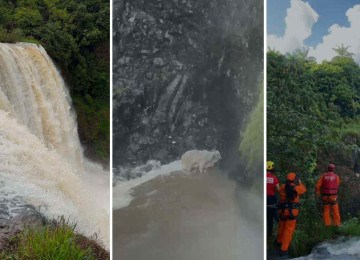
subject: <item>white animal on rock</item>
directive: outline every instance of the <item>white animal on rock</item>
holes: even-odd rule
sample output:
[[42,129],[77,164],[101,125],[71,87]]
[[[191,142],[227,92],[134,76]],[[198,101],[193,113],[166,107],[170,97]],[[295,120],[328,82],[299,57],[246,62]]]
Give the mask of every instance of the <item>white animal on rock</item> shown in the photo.
[[215,164],[217,162],[222,158],[219,151],[215,150],[210,151],[204,150],[191,150],[189,151],[188,151],[182,155],[181,160],[182,166],[184,171],[189,173],[197,170],[201,173],[205,173],[207,169],[213,167]]

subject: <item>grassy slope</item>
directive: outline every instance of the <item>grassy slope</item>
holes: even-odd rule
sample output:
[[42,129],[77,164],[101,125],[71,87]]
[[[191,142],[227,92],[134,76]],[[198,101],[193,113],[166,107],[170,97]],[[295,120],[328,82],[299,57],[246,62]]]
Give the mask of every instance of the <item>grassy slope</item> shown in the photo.
[[8,240],[6,244],[2,249],[0,253],[0,259],[47,259],[64,260],[68,259],[81,260],[109,259],[109,254],[96,240],[90,239],[76,233],[75,230],[75,226],[71,226],[66,222],[61,219],[59,223],[54,221],[44,226],[25,230]]

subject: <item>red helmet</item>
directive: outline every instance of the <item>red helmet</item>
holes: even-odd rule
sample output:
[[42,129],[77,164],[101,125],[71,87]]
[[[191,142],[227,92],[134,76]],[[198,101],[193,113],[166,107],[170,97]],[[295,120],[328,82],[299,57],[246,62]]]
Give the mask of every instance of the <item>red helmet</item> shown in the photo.
[[335,165],[333,164],[329,164],[328,167],[328,171],[333,172],[335,169]]

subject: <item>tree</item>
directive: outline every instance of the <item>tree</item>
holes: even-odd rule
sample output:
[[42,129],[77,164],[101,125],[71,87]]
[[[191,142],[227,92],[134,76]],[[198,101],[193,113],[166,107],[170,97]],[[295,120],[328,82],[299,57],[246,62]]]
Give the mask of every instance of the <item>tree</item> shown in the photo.
[[302,49],[298,49],[293,52],[293,56],[295,56],[298,60],[303,61],[305,61],[308,57],[309,52],[309,48],[307,48],[303,47]]
[[37,27],[41,25],[43,21],[43,19],[39,10],[25,7],[24,7],[17,9],[15,15],[15,20],[20,27],[27,33],[25,34],[30,34],[34,27]]
[[347,50],[351,47],[350,46],[346,46],[346,48],[343,44],[339,45],[341,46],[337,45],[336,48],[332,48],[337,54],[338,57],[347,58],[352,58],[354,55],[354,53],[351,53]]
[[295,72],[295,74],[297,74],[302,71],[303,71],[304,68],[303,67],[305,61],[306,61],[309,51],[309,49],[304,48],[302,49],[298,49],[292,52],[291,54],[289,53],[286,54],[286,61],[285,63],[287,68],[291,71]]

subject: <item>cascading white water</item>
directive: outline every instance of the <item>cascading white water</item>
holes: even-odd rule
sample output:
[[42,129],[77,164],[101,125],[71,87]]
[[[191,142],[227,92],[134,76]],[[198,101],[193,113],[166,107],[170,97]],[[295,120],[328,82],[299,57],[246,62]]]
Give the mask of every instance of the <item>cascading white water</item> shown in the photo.
[[82,153],[74,117],[72,114],[69,95],[64,82],[61,77],[58,71],[44,49],[40,46],[26,43],[12,44],[2,44],[0,46],[0,109],[9,112],[12,117],[17,119],[20,124],[26,125],[30,132],[37,136],[48,148],[57,150],[62,155],[70,162],[77,166],[82,165]]
[[71,109],[71,100],[64,82],[52,61],[44,49],[40,46],[28,43],[6,44],[0,43],[0,181],[5,184],[0,193],[10,196],[18,197],[30,204],[40,208],[43,213],[50,217],[64,216],[77,222],[80,230],[88,235],[98,231],[106,244],[109,240],[109,175],[96,165],[84,160],[78,135],[76,121]]
[[360,237],[340,237],[334,240],[324,242],[318,245],[313,249],[311,254],[307,256],[303,257],[295,258],[301,260],[317,260],[326,259],[331,260],[340,259],[345,260],[360,259]]

